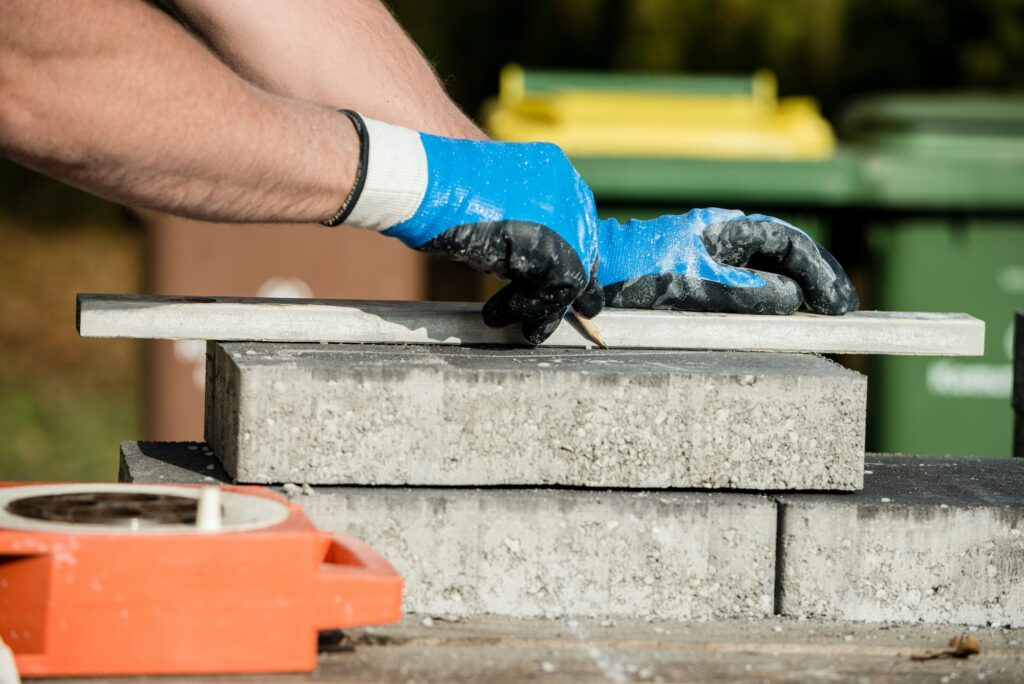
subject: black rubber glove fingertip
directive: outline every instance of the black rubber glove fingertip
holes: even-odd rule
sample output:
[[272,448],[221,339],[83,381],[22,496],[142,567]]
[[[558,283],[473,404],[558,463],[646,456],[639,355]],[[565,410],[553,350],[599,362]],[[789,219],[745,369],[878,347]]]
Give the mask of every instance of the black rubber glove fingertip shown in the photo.
[[533,345],[539,345],[551,336],[558,327],[562,320],[562,316],[545,320],[524,322],[522,328],[522,333],[527,342]]
[[574,301],[573,308],[587,318],[592,318],[600,313],[604,305],[604,294],[602,286],[594,278],[583,293]]
[[484,306],[481,312],[483,321],[487,327],[494,328],[498,328],[505,327],[505,314],[497,309],[499,308],[491,304],[491,302],[487,302]]
[[482,317],[485,324],[491,328],[502,328],[519,320],[512,314],[510,304],[517,291],[513,284],[508,284],[487,301],[482,308]]

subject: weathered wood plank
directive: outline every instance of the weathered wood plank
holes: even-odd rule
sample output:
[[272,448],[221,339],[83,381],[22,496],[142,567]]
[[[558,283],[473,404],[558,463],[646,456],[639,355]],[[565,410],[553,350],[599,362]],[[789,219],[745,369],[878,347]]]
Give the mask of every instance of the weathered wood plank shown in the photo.
[[[525,344],[515,325],[497,331],[483,325],[477,303],[399,302],[211,297],[190,297],[81,294],[78,298],[77,328],[83,337],[229,340],[234,341],[510,345]],[[800,313],[789,316],[771,316],[607,309],[595,319],[610,348],[630,348],[958,356],[980,356],[984,350],[984,322],[965,314],[860,311],[837,317]],[[545,346],[588,347],[594,345],[571,318],[545,342]]]

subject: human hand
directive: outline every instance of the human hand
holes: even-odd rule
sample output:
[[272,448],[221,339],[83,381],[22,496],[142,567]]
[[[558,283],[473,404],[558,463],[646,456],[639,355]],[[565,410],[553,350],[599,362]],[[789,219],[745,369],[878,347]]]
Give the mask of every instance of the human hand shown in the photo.
[[606,306],[734,313],[790,314],[804,303],[815,313],[837,315],[858,309],[858,296],[842,267],[832,255],[802,231],[784,221],[766,216],[712,208],[692,210],[686,214],[620,224],[613,219],[599,222],[599,280],[604,289]]
[[557,146],[545,143],[507,143],[454,139],[425,134],[371,120],[353,120],[363,139],[362,187],[358,184],[339,215],[327,224],[343,223],[379,230],[413,248],[467,264],[511,281],[483,306],[484,323],[495,328],[520,322],[525,338],[535,345],[550,336],[571,305],[588,317],[600,312],[604,300],[596,279],[597,217],[592,193]]

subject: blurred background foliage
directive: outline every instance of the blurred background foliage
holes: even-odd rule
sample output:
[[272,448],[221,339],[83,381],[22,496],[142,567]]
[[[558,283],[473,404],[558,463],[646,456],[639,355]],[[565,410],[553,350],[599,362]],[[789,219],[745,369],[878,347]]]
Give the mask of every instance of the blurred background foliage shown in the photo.
[[828,115],[859,94],[901,90],[1018,89],[1024,87],[1024,1],[1020,0],[765,0],[523,0],[513,3],[460,0],[393,0],[390,5],[443,77],[455,99],[472,113],[495,88],[495,75],[502,65],[513,60],[526,67],[630,70],[749,73],[766,66],[777,74],[782,94],[809,94],[819,99]]
[[[566,0],[521,0],[517,2],[482,2],[478,0],[391,0],[390,6],[436,68],[456,101],[472,114],[496,91],[498,70],[509,61],[536,68],[747,73],[766,67],[778,74],[780,93],[816,96],[832,120],[846,103],[862,94],[892,91],[1024,90],[1024,0]],[[0,163],[0,432],[0,479],[111,479],[115,474],[117,441],[139,437],[141,347],[131,343],[80,340],[73,329],[74,293],[85,291],[134,292],[140,289],[144,247],[142,235],[121,209],[4,161]]]

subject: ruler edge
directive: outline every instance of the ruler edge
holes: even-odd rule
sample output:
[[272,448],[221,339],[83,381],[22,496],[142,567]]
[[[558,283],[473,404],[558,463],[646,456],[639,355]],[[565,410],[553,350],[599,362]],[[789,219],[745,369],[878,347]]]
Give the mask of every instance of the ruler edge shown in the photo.
[[[402,306],[426,311],[429,307],[442,307],[441,313],[478,316],[481,303],[368,300],[285,299],[250,297],[205,297],[79,293],[76,298],[76,329],[81,337],[93,339],[134,339],[244,341],[278,343],[423,344],[460,345],[492,344],[514,346],[530,346],[511,328],[493,331],[479,341],[463,342],[461,338],[438,340],[295,339],[283,336],[256,339],[254,335],[240,336],[209,336],[205,334],[128,333],[124,334],[99,333],[90,330],[89,319],[103,316],[104,312],[130,316],[133,312],[151,309],[155,305],[178,304],[185,306],[275,304],[352,309],[366,307],[365,316],[373,317],[373,307]],[[610,343],[614,349],[674,349],[682,351],[718,351],[905,356],[920,356],[977,358],[984,355],[985,321],[965,313],[940,313],[932,320],[919,320],[914,324],[926,327],[930,324],[954,327],[949,333],[960,341],[953,350],[894,349],[883,351],[848,350],[839,346],[821,345],[819,349],[768,345],[750,347],[730,346],[671,346],[662,344],[630,345]],[[576,339],[571,344],[564,340],[542,343],[548,347],[591,347],[595,345],[569,322]],[[662,320],[674,313],[660,310],[629,310],[631,315]],[[793,320],[791,316],[764,316],[746,315],[743,320],[748,321],[789,323]],[[832,320],[836,318],[799,312],[795,315],[805,320]],[[715,317],[716,322],[724,324],[731,314],[699,314]],[[167,299],[204,300],[171,302]],[[860,321],[880,320],[873,317],[863,317]],[[104,303],[114,303],[117,307],[104,307]],[[876,312],[905,314],[916,312]],[[83,312],[86,318],[83,332]],[[611,314],[619,310],[607,309]],[[565,336],[560,330],[556,335]]]

